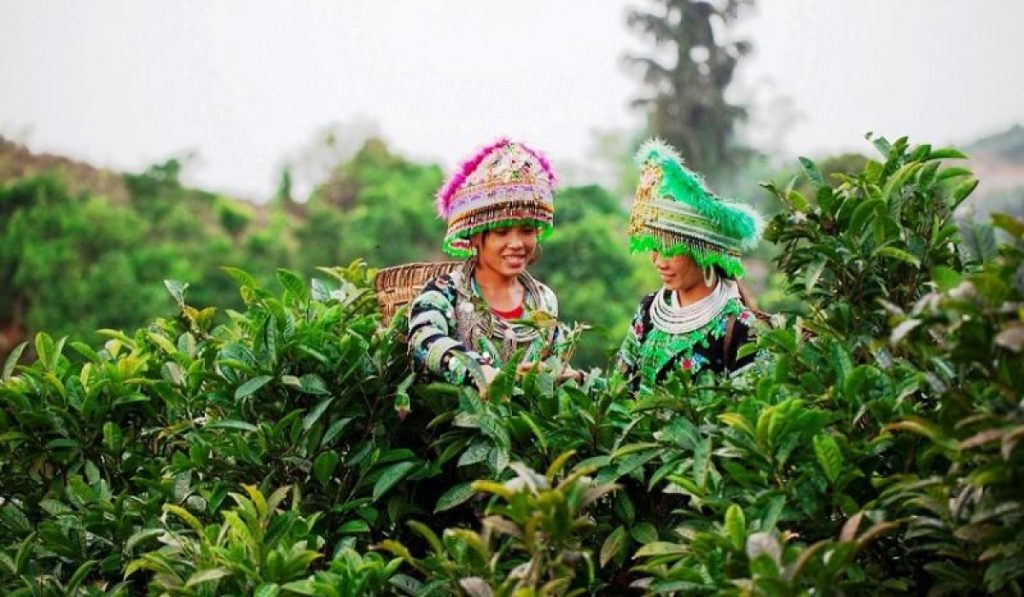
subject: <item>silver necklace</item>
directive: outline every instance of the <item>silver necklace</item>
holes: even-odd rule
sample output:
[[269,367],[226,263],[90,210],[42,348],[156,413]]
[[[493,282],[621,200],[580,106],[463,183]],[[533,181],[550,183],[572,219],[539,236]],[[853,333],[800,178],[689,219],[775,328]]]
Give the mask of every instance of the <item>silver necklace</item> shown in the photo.
[[721,280],[707,297],[688,305],[680,306],[675,292],[667,288],[662,288],[655,297],[649,310],[653,326],[669,334],[681,334],[691,332],[708,324],[720,314],[730,300],[740,297],[735,281]]
[[[456,316],[457,327],[463,343],[475,348],[479,337],[487,337],[502,343],[502,358],[507,359],[518,347],[531,342],[540,336],[534,327],[510,323],[494,314],[487,305],[481,294],[477,292],[474,276],[475,263],[470,259],[463,267],[452,274],[456,291],[460,295]],[[525,272],[518,278],[524,289],[523,305],[525,309],[528,297],[539,297],[540,293],[533,278]]]

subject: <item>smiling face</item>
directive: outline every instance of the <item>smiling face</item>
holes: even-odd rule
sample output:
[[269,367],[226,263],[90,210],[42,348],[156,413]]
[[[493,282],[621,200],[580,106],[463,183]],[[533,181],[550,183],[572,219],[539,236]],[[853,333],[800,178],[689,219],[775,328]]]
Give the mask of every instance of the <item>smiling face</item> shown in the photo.
[[656,251],[651,253],[652,260],[665,286],[671,290],[679,292],[685,292],[698,286],[704,286],[703,274],[702,270],[689,256],[681,255],[666,258]]
[[476,235],[472,242],[477,248],[478,262],[480,267],[494,272],[505,277],[515,277],[521,274],[526,268],[536,249],[538,232],[537,227],[526,225],[515,226],[498,228]]

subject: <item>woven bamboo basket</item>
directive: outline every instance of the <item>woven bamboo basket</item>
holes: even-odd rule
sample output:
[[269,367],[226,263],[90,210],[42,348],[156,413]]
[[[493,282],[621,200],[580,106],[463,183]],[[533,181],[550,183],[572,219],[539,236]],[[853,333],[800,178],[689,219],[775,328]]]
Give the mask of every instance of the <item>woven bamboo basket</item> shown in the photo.
[[446,261],[442,262],[422,262],[399,265],[379,270],[375,279],[375,287],[383,325],[388,325],[398,310],[412,301],[421,292],[423,287],[429,280],[451,272],[462,266],[463,261]]

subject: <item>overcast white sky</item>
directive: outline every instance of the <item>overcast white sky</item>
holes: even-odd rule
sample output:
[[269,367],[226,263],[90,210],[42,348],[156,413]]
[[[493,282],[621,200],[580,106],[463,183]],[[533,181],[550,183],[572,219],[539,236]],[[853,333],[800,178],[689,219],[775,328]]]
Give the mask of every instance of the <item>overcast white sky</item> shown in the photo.
[[[109,167],[139,170],[149,164],[191,150],[199,153],[186,178],[191,183],[259,199],[271,194],[282,158],[309,143],[316,132],[331,122],[373,119],[396,150],[448,165],[502,133],[529,142],[559,161],[580,161],[586,154],[594,128],[632,127],[639,121],[627,104],[639,91],[635,76],[623,68],[621,55],[646,46],[624,26],[628,6],[645,6],[645,0],[519,0],[515,2],[472,0],[287,0],[177,0],[0,0],[0,133],[28,143],[33,150],[60,153]],[[757,51],[740,73],[740,92],[754,95],[762,106],[784,94],[804,117],[785,136],[785,151],[792,155],[867,148],[861,137],[866,130],[936,143],[965,142],[1024,120],[1024,0],[761,0],[742,26]]]

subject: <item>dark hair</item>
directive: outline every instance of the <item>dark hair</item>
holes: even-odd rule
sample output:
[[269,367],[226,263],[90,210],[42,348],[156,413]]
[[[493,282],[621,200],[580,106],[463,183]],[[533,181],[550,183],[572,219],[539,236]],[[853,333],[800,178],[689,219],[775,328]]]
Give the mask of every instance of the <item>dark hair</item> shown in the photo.
[[741,302],[749,309],[756,311],[758,310],[756,300],[753,295],[745,285],[738,278],[728,275],[721,267],[716,265],[714,268],[717,276],[721,279],[730,279],[736,283],[740,296]]
[[527,265],[531,266],[537,263],[541,259],[543,251],[542,252],[542,247],[539,242],[534,246],[534,250],[528,260]]

